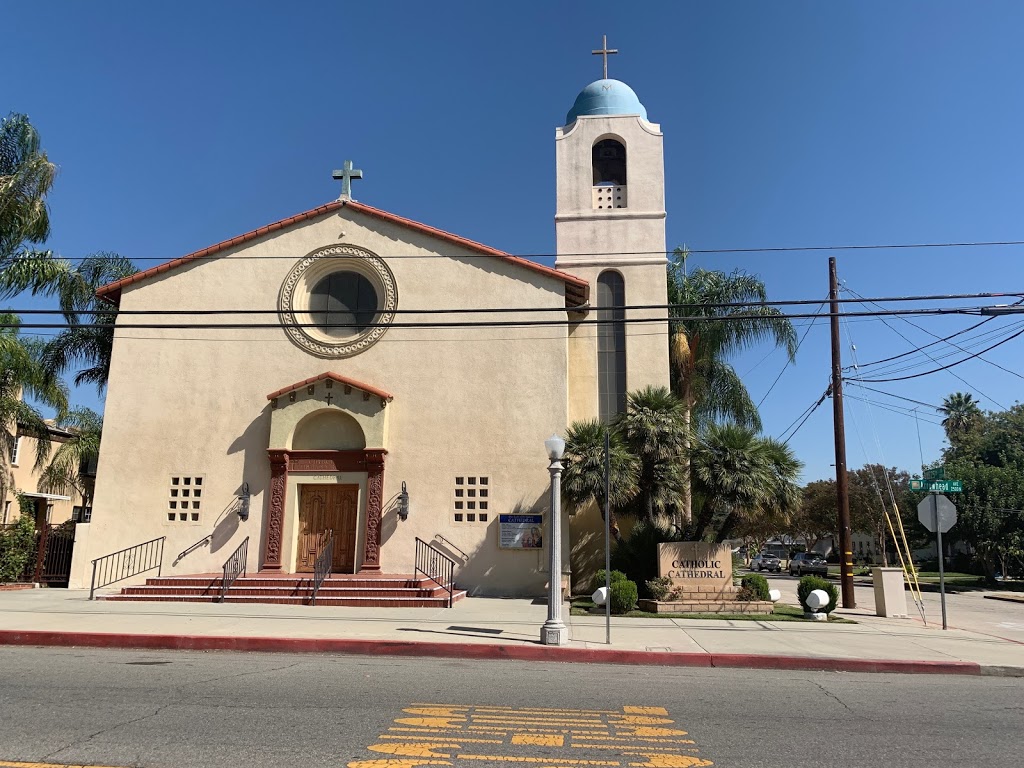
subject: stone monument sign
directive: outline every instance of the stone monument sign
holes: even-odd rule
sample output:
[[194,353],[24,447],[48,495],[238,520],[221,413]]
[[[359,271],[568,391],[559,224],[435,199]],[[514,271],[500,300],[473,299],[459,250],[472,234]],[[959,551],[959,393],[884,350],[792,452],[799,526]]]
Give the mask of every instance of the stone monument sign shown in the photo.
[[690,592],[723,593],[732,591],[732,557],[730,547],[726,544],[712,544],[701,542],[673,542],[659,544],[659,576],[671,578],[673,586]]

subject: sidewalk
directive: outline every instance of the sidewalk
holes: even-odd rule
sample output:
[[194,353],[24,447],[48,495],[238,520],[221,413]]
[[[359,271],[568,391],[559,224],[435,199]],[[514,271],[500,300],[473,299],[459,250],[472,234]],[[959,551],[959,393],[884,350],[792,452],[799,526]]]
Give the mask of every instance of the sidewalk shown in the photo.
[[919,672],[1024,676],[1024,643],[967,630],[927,628],[910,619],[883,619],[862,608],[837,612],[858,624],[611,618],[612,645],[606,645],[604,616],[570,616],[567,605],[562,615],[570,630],[571,643],[562,649],[539,645],[537,638],[548,611],[543,602],[519,599],[467,598],[450,609],[371,609],[249,604],[243,605],[88,601],[88,591],[53,589],[0,592],[0,644],[262,651],[365,653],[387,655],[495,658],[637,664],[857,671]]

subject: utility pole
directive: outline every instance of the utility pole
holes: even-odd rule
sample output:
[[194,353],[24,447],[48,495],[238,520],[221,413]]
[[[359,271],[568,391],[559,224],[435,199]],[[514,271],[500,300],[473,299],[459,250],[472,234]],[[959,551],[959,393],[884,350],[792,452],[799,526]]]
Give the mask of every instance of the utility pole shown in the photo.
[[852,542],[852,533],[850,521],[848,477],[846,459],[846,449],[842,386],[841,352],[839,319],[838,284],[835,257],[830,257],[829,261],[832,370],[831,388],[833,401],[837,492],[842,604],[843,608],[851,609],[856,606],[853,581]]

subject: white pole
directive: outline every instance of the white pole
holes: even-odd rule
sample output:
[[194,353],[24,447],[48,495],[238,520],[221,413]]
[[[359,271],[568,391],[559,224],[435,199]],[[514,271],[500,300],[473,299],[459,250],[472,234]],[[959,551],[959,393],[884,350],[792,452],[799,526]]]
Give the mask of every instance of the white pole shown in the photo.
[[611,645],[610,620],[611,616],[610,597],[610,495],[610,430],[606,424],[605,429],[605,483],[604,487],[605,501],[604,517],[605,527],[605,583],[606,591],[605,606],[606,628],[606,644]]
[[551,458],[549,469],[551,480],[550,512],[551,520],[549,532],[549,580],[548,617],[541,629],[540,638],[542,645],[565,645],[568,641],[568,631],[561,618],[562,604],[561,584],[562,568],[561,562],[560,477],[562,469],[561,456]]

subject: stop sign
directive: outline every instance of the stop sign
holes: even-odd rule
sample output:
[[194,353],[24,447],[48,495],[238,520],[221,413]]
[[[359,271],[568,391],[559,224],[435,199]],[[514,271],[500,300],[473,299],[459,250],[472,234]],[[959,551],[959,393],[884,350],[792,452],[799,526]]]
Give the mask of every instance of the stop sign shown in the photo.
[[957,507],[944,495],[932,493],[920,502],[917,508],[919,521],[931,532],[937,532],[946,533],[957,521]]

